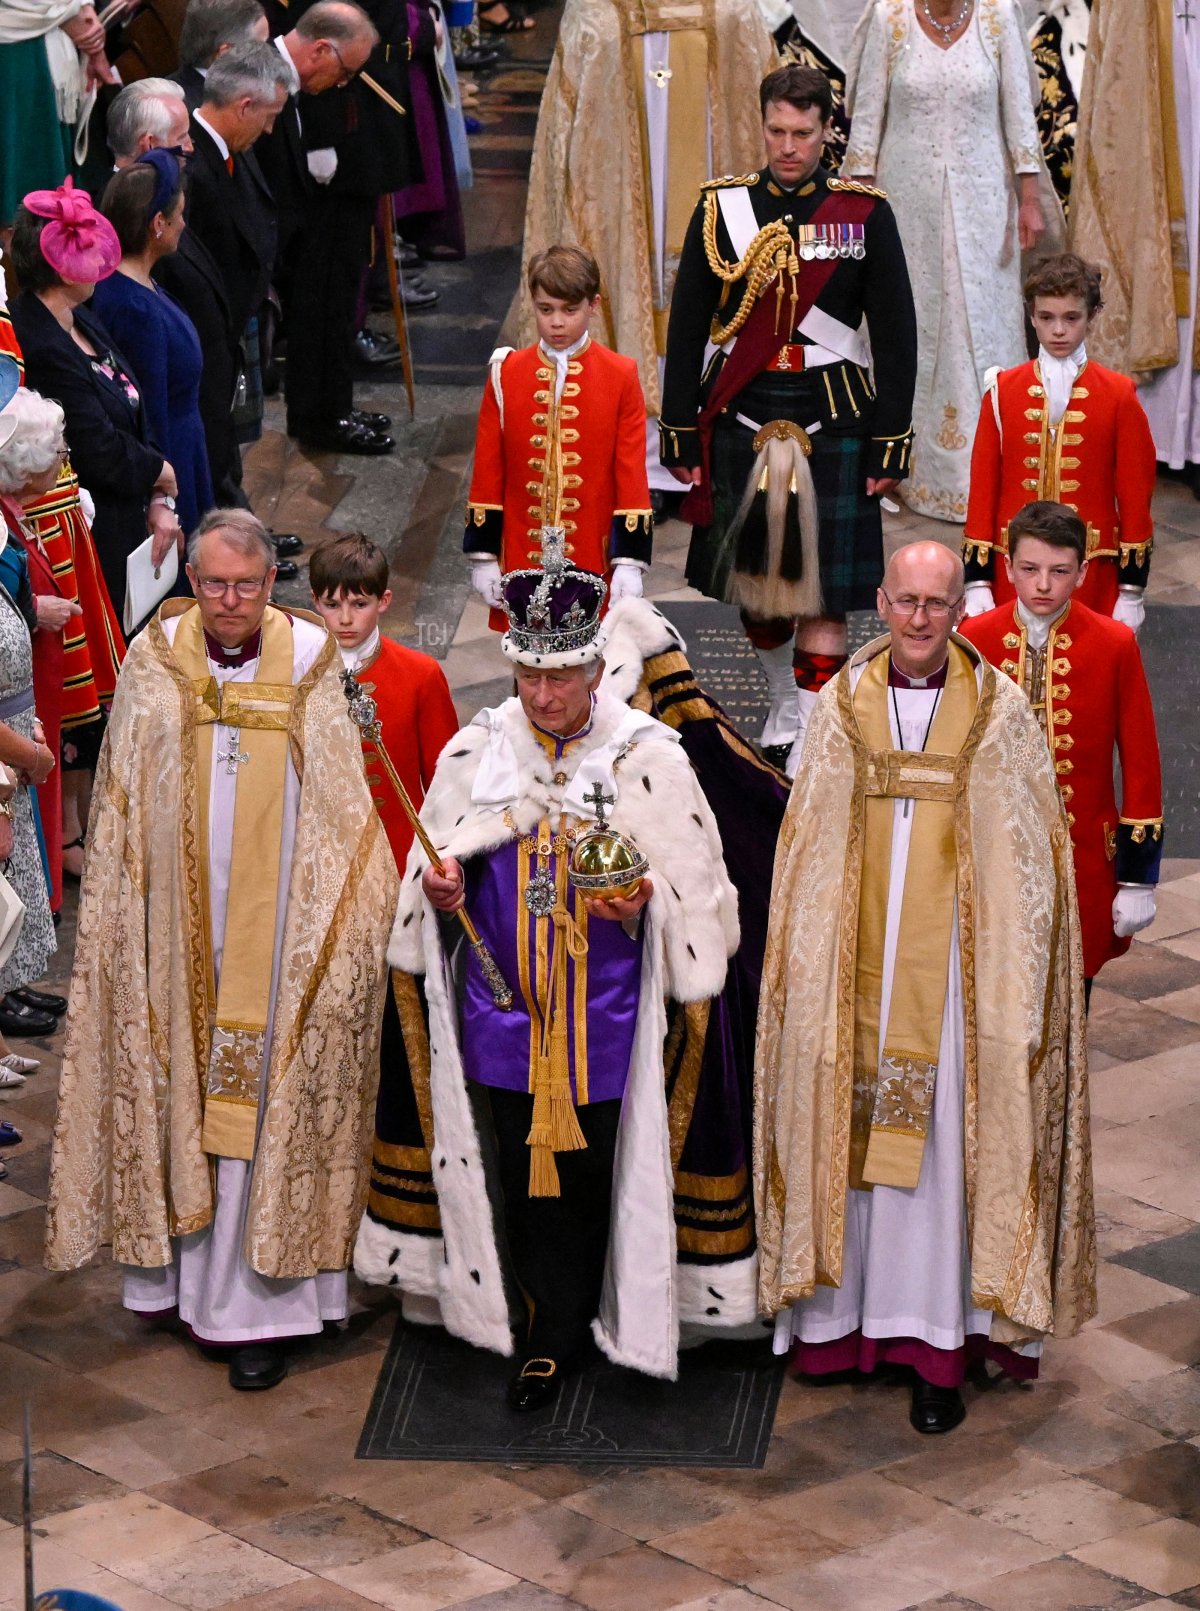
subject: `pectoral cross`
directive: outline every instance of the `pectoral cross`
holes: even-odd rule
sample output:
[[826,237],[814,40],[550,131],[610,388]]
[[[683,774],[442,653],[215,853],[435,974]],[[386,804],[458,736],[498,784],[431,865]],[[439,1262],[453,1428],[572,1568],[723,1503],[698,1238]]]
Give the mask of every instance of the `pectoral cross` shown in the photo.
[[1175,13],[1177,19],[1183,22],[1186,34],[1190,32],[1189,22],[1195,19],[1196,13],[1191,13],[1188,7],[1187,0],[1184,0],[1183,7]]
[[217,764],[225,764],[227,777],[234,778],[238,766],[248,764],[250,757],[248,753],[240,750],[238,738],[236,732],[231,734],[229,742],[230,746],[228,753],[217,755]]
[[582,796],[584,803],[593,806],[598,824],[602,828],[607,826],[605,815],[605,807],[615,805],[615,795],[603,793],[601,782],[597,780],[589,791]]

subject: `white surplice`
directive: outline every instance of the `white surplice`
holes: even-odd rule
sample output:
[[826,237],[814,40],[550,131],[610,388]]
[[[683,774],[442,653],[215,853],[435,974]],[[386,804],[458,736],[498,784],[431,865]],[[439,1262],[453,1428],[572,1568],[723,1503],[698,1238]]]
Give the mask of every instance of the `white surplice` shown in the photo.
[[894,210],[912,285],[918,328],[918,369],[913,409],[914,439],[911,474],[900,490],[906,505],[923,514],[961,523],[966,516],[971,448],[988,369],[1013,367],[1025,360],[1024,329],[1015,175],[1037,174],[1041,163],[1029,50],[1013,0],[978,0],[966,31],[946,50],[935,44],[917,22],[912,0],[873,0],[858,27],[852,71],[852,122],[845,166],[849,175],[874,175]]
[[[972,1305],[966,1222],[963,1134],[964,1094],[964,1040],[960,951],[956,908],[950,943],[946,1000],[942,1020],[933,1110],[916,1188],[875,1187],[870,1191],[848,1190],[841,1287],[818,1287],[812,1296],[783,1311],[776,1319],[774,1351],[786,1352],[795,1338],[812,1345],[834,1341],[858,1330],[871,1339],[916,1338],[942,1351],[962,1348],[966,1335],[989,1335],[992,1316]],[[915,812],[912,801],[894,801],[889,888],[881,994],[880,1027],[886,1026],[894,977],[908,853]],[[888,690],[892,741],[913,752],[923,750],[935,709],[937,690],[917,687]]]
[[[215,1215],[209,1226],[174,1242],[175,1263],[159,1270],[125,1267],[124,1307],[144,1313],[164,1312],[177,1306],[182,1320],[205,1342],[233,1344],[320,1332],[323,1322],[344,1319],[349,1309],[346,1271],[323,1272],[308,1279],[279,1280],[256,1275],[241,1256],[253,1165],[247,1160],[220,1158],[217,1168]],[[209,802],[209,891],[214,974],[219,983],[233,847],[233,828],[237,786],[243,767],[226,759],[240,750],[239,730],[219,723],[214,730]],[[287,762],[275,932],[271,1006],[267,1024],[260,1087],[260,1120],[273,1034],[273,1016],[301,783],[289,758]],[[308,622],[293,619],[293,683],[310,668],[327,639],[324,630]],[[209,668],[218,684],[254,681],[258,671],[258,659],[234,667],[209,659]],[[164,632],[171,643],[182,616],[163,621]]]
[[1167,369],[1157,370],[1139,387],[1138,396],[1149,420],[1158,459],[1179,470],[1187,462],[1200,463],[1200,373],[1193,366],[1197,300],[1200,289],[1200,20],[1193,11],[1189,21],[1182,15],[1191,8],[1180,4],[1173,7],[1172,51],[1178,144],[1183,177],[1189,275],[1189,312],[1177,321],[1179,361]]

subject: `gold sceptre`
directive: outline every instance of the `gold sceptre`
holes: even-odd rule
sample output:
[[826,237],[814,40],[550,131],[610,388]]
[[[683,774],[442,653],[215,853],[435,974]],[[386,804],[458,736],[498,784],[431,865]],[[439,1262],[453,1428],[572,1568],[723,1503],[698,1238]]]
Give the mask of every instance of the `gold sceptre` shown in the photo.
[[[383,765],[392,786],[435,872],[444,877],[445,867],[416,810],[402,780],[397,773],[382,739],[382,725],[378,717],[376,704],[358,683],[353,672],[346,668],[341,674],[351,719],[358,728],[363,738],[371,744]],[[496,961],[464,907],[460,907],[456,913],[474,953],[497,1008],[507,1012],[513,1008],[514,996]]]

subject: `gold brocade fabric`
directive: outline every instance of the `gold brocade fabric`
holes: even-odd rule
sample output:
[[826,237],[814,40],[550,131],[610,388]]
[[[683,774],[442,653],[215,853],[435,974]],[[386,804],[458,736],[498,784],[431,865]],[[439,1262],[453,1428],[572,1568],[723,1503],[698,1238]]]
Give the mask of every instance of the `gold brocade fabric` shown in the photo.
[[[753,173],[764,160],[757,86],[778,61],[777,53],[755,0],[645,0],[574,0],[565,9],[541,107],[532,158],[525,225],[524,259],[556,242],[581,246],[595,257],[600,267],[602,308],[594,333],[616,351],[636,359],[649,414],[657,415],[660,406],[659,357],[680,245],[681,207],[689,217],[699,198],[698,184],[709,175]],[[670,150],[663,285],[657,290],[645,105],[650,94],[667,95]],[[673,41],[662,80],[651,78],[644,61],[643,36],[660,32],[685,35],[678,57]],[[522,292],[518,341],[530,344],[536,337],[528,295]]]
[[[258,681],[222,686],[211,676],[199,611],[190,611],[181,621],[172,646],[173,658],[191,681],[195,695],[197,778],[206,781],[212,774],[214,727],[219,722],[232,727],[237,740],[228,753],[227,766],[238,771],[222,965],[206,1078],[202,1146],[208,1154],[250,1160],[253,1156],[272,979],[290,716],[292,700],[293,634],[284,613],[269,607],[263,619]],[[200,787],[201,854],[206,856],[210,835],[207,789]],[[213,970],[209,935],[209,974]]]
[[[96,776],[51,1167],[45,1260],[52,1269],[78,1268],[109,1242],[115,1260],[146,1268],[171,1263],[170,1237],[204,1228],[213,1213],[211,1161],[201,1146],[202,1093],[216,1008],[206,967],[207,902],[199,848],[200,794],[192,684],[173,657],[160,622],[195,605],[171,600],[131,646],[120,678]],[[269,1277],[300,1278],[347,1266],[367,1191],[386,947],[398,895],[394,861],[363,777],[360,738],[348,718],[335,645],[330,639],[296,687],[287,744],[301,783],[261,1124],[252,1169],[244,1254],[252,1270]]]
[[[1082,960],[1068,831],[1045,742],[1021,691],[955,638],[980,668],[979,706],[953,780],[964,1020],[964,1164],[973,1305],[993,1312],[992,1338],[1006,1342],[1048,1333],[1068,1336],[1095,1312],[1095,1248],[1082,989]],[[818,700],[777,850],[757,1034],[754,1124],[755,1205],[760,1247],[759,1307],[768,1315],[841,1279],[854,1076],[854,986],[869,750],[847,714],[850,668]],[[852,667],[881,653],[887,640],[878,640],[854,656]]]
[[[864,812],[864,855],[859,904],[855,997],[854,1093],[849,1181],[853,1189],[876,1184],[912,1188],[918,1184],[936,1082],[956,892],[957,861],[954,830],[953,779],[976,712],[976,684],[972,660],[952,644],[946,686],[938,700],[924,753],[917,754],[894,748],[889,723],[888,653],[873,658],[860,679],[852,703],[853,719],[870,751]],[[897,947],[903,966],[895,969],[886,1032],[881,1035],[881,1010],[895,799],[914,801]]]
[[[1094,0],[1077,128],[1069,238],[1070,248],[1102,268],[1104,307],[1088,337],[1089,357],[1129,375],[1170,367],[1179,359],[1176,314],[1188,311],[1188,269],[1179,160],[1174,124],[1169,5],[1163,0]],[[1159,13],[1166,6],[1166,29],[1161,28]]]

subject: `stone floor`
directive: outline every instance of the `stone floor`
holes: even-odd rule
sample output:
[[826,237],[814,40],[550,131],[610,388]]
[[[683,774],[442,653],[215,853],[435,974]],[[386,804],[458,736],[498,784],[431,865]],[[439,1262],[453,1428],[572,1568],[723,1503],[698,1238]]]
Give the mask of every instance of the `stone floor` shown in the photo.
[[[437,1611],[448,1606],[483,1611],[749,1611],[774,1605],[813,1611],[1074,1611],[1200,1605],[1200,845],[1195,859],[1168,859],[1156,923],[1097,985],[1091,1017],[1092,1103],[1101,1245],[1100,1316],[1078,1339],[1049,1346],[1039,1384],[972,1393],[966,1425],[946,1440],[925,1441],[909,1430],[903,1389],[785,1384],[765,1469],[735,1472],[356,1462],[353,1454],[395,1314],[388,1297],[359,1290],[347,1331],[311,1345],[281,1388],[262,1396],[231,1395],[223,1366],[204,1359],[168,1325],[147,1325],[122,1311],[112,1267],[51,1276],[40,1265],[49,1135],[54,1111],[59,1040],[44,1043],[42,1070],[0,1109],[25,1131],[0,1188],[0,1611],[21,1607],[20,1434],[26,1403],[34,1425],[38,1586],[85,1587],[130,1611]],[[388,630],[442,658],[464,717],[502,688],[495,647],[454,552],[480,377],[460,385],[424,384],[395,459],[363,464],[303,454],[272,430],[249,458],[257,509],[313,546],[332,529],[365,528],[389,549],[396,595]],[[1200,508],[1179,484],[1162,483],[1152,597],[1158,610],[1200,603]],[[521,174],[498,158],[468,201],[473,243],[482,249],[512,247],[519,239]],[[663,526],[649,588],[657,598],[683,599],[684,529]],[[516,137],[503,114],[516,73],[484,94],[482,148],[510,151]],[[1166,673],[1192,685],[1191,717],[1162,735],[1166,746],[1195,745],[1196,662],[1186,653]],[[890,544],[924,532],[954,541],[954,533],[900,514],[889,522]],[[361,388],[372,407],[402,395],[394,382]],[[72,930],[68,915],[55,979],[66,979]],[[542,23],[524,53],[549,54]]]

